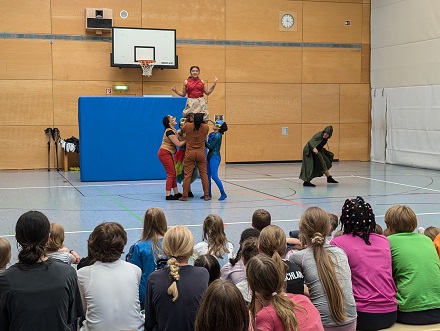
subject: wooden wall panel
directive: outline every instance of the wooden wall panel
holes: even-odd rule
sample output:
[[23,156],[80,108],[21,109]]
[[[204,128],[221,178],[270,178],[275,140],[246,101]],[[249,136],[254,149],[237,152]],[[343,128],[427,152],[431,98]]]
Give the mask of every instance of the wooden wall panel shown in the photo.
[[243,47],[228,47],[226,50],[226,77],[228,82],[234,82],[238,83],[251,82],[284,83],[301,83],[302,57],[302,49],[290,48],[262,47],[253,47],[249,48]]
[[370,44],[370,23],[371,9],[371,5],[369,4],[363,4],[362,14],[362,44]]
[[[2,157],[0,159],[0,169],[40,169],[47,168],[47,135],[43,132],[49,125],[33,125],[31,126],[23,125],[17,126],[5,126],[0,129],[0,149]],[[54,161],[54,152],[51,158],[52,165]],[[52,142],[51,151],[53,148],[53,142]]]
[[142,96],[142,84],[139,82],[124,82],[124,84],[128,84],[130,88],[128,92],[120,93],[114,92],[110,95],[106,95],[105,90],[107,88],[112,88],[115,83],[107,81],[54,81],[53,91],[54,107],[54,125],[58,126],[65,125],[78,125],[78,98],[81,96],[107,96],[109,97],[117,95],[133,95]]
[[308,2],[306,1],[313,2],[331,2],[348,3],[365,3],[367,1],[369,2],[370,0],[303,0],[303,2]]
[[360,83],[361,79],[361,51],[356,49],[326,49],[304,48],[303,67],[303,83]]
[[[225,162],[270,161],[297,160],[301,160],[301,147],[300,143],[301,131],[300,132],[301,124],[277,125],[266,124],[263,130],[261,125],[249,125],[243,124],[237,125],[228,125],[229,129],[227,133],[226,150]],[[281,129],[283,126],[288,126],[289,135],[281,135]]]
[[[142,0],[126,0],[122,1],[116,0],[101,0],[85,1],[79,0],[67,1],[51,0],[52,14],[52,32],[56,34],[75,34],[82,35],[86,34],[91,36],[96,35],[96,31],[90,31],[86,32],[86,27],[85,8],[103,8],[112,9],[113,15],[113,26],[120,27],[141,27],[141,4]],[[128,19],[122,19],[119,14],[124,8],[129,14]],[[107,36],[111,35],[111,31],[106,31],[104,30],[102,35]]]
[[[328,145],[325,147],[335,154],[335,158],[340,158],[340,147],[339,149],[340,141],[340,125],[336,123],[328,122],[320,122],[322,123],[308,124],[302,124],[301,128],[302,134],[301,139],[302,143],[301,146],[302,149],[308,141],[318,132],[322,131],[328,126],[333,126],[333,132],[332,136],[328,141]],[[301,154],[303,150],[301,149]]]
[[53,43],[53,72],[54,80],[60,80],[73,81],[78,80],[127,81],[142,81],[142,76],[141,69],[131,68],[120,69],[115,67],[110,67],[110,63],[111,43],[90,42],[66,41],[58,40]]
[[23,33],[51,33],[51,24],[50,11],[51,9],[49,0],[31,0],[33,1],[25,0],[0,0],[0,31],[4,32]]
[[1,61],[0,70],[0,75],[1,79],[31,79],[52,79],[51,45],[49,40],[31,40],[23,39],[19,40],[9,39],[0,40],[0,57]]
[[[230,0],[226,0],[226,39],[231,40],[256,40],[302,42],[302,1],[264,0],[242,1]],[[297,15],[295,22],[298,31],[279,31],[279,15],[280,11],[285,12],[295,12]]]
[[340,143],[339,141],[340,159],[343,160],[355,160],[368,161],[370,158],[370,152],[369,127],[369,123],[350,123],[348,124],[341,124],[340,127]]
[[339,123],[339,95],[340,93],[338,84],[303,84],[302,89],[302,123]]
[[160,0],[142,0],[142,27],[147,28],[157,28],[176,29],[177,38],[214,39],[225,39],[225,0],[208,0],[188,1],[170,0],[166,1]]
[[366,45],[362,45],[361,66],[361,83],[370,83],[370,46],[371,45],[367,44]]
[[225,46],[220,46],[184,45],[186,46],[178,46],[176,50],[179,60],[179,69],[166,69],[162,70],[158,69],[153,69],[153,75],[148,78],[144,78],[144,82],[152,82],[165,81],[170,82],[170,89],[175,84],[177,89],[181,89],[185,80],[187,79],[190,74],[189,70],[191,66],[196,65],[200,67],[200,78],[209,84],[213,81],[214,77],[218,77],[219,82],[225,82]]
[[[52,84],[52,80],[0,80],[0,125],[2,125],[1,131],[9,126],[24,125],[42,125],[49,126],[53,124],[53,111]],[[9,137],[11,138],[16,139],[15,135]]]
[[[362,29],[362,15],[363,5],[354,3],[320,2],[303,1],[303,42],[321,42],[344,43],[361,43]],[[345,20],[350,20],[352,25],[345,25]]]
[[301,123],[301,84],[267,84],[263,83],[257,84],[229,83],[226,88],[226,97],[227,95],[226,107],[228,116],[227,121],[232,124],[282,124]]
[[342,84],[340,87],[340,123],[368,123],[370,116],[370,110],[368,106],[370,97],[370,88],[369,84]]

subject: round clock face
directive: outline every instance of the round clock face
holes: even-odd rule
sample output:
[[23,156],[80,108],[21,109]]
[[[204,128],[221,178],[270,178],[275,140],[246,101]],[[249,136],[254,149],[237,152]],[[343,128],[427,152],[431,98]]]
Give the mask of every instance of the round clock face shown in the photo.
[[294,24],[294,19],[292,15],[290,14],[284,14],[281,19],[281,23],[284,28],[291,28]]

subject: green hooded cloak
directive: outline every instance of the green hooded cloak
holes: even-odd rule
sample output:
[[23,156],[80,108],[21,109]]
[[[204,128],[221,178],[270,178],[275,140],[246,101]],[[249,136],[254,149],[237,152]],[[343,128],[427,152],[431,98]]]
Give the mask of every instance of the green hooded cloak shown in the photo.
[[301,171],[299,178],[306,182],[310,182],[314,178],[323,176],[324,172],[330,169],[332,165],[334,154],[323,147],[317,154],[313,154],[313,149],[317,147],[323,140],[323,133],[327,133],[329,136],[328,140],[332,136],[333,130],[333,126],[327,126],[324,130],[317,133],[312,137],[304,147],[303,152],[302,164]]

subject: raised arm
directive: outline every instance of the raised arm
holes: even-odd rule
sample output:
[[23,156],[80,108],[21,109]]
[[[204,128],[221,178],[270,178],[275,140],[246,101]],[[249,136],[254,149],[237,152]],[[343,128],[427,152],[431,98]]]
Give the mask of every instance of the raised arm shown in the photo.
[[208,90],[205,85],[204,88],[204,92],[206,95],[210,95],[213,91],[214,90],[218,80],[217,76],[216,78],[215,76],[213,84]]
[[182,97],[185,97],[187,92],[186,89],[187,80],[186,79],[183,85],[182,92],[177,91],[176,86],[177,85],[173,85],[173,87],[171,89],[173,92]]
[[172,134],[173,135],[169,135],[168,137],[171,141],[176,147],[181,147],[185,145],[186,143],[186,141],[185,140],[179,141],[178,137],[176,135]]

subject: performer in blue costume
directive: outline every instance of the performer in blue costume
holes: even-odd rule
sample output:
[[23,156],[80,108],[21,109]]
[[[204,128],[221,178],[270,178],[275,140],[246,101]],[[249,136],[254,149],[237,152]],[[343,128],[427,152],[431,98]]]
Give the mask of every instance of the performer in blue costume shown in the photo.
[[208,139],[205,145],[208,149],[207,162],[208,160],[208,171],[209,191],[209,195],[212,196],[211,189],[211,178],[213,179],[220,191],[221,196],[218,200],[222,201],[227,198],[223,185],[218,175],[218,169],[221,161],[221,157],[220,152],[222,141],[222,136],[228,129],[227,125],[224,121],[220,120],[216,120],[214,123],[213,131],[208,135]]

